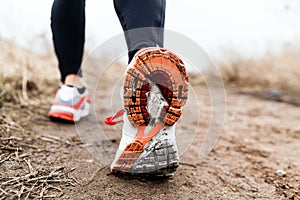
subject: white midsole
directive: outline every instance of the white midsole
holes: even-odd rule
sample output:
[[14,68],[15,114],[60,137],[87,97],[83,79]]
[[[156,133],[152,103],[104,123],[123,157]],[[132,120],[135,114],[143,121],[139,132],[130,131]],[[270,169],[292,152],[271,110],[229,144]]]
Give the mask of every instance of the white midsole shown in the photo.
[[50,111],[58,112],[69,113],[73,115],[74,121],[76,121],[80,120],[81,117],[84,117],[88,115],[90,111],[90,104],[88,102],[84,102],[81,107],[83,107],[78,109],[78,110],[71,107],[64,106],[60,105],[55,105],[51,106],[51,107]]

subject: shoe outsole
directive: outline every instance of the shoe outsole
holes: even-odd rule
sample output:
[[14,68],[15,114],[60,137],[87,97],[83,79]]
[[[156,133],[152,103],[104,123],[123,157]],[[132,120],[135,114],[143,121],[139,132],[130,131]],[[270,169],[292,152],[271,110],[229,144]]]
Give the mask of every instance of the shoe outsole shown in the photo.
[[65,113],[52,111],[49,111],[48,116],[52,121],[57,122],[73,123],[75,122],[74,119],[73,114],[69,113]]
[[[188,76],[184,65],[181,59],[177,57],[174,53],[162,48],[148,48],[137,53],[134,59],[134,64],[127,69],[124,82],[124,105],[128,118],[132,125],[138,127],[138,132],[133,142],[127,145],[111,169],[112,173],[118,173],[142,176],[171,176],[178,166],[179,162],[177,148],[170,142],[165,143],[158,142],[153,140],[162,129],[166,126],[173,126],[182,114],[182,108],[186,103],[188,96]],[[147,93],[150,91],[153,84],[157,85],[164,98],[168,103],[168,106],[164,106],[164,110],[160,113],[159,120],[147,134],[144,134],[144,130],[150,122],[150,116],[147,110]],[[147,150],[148,144],[157,145],[163,145],[158,149],[153,149]]]
[[161,92],[169,104],[165,109],[164,115],[161,120],[168,126],[172,126],[180,117],[182,113],[182,108],[186,103],[188,96],[188,76],[183,61],[172,52],[162,48],[148,48],[143,51],[139,52],[135,58],[134,65],[128,68],[124,83],[124,107],[127,112],[128,117],[131,123],[136,126],[145,125],[149,124],[149,115],[147,111],[147,98],[146,94],[150,89],[150,83],[154,83],[160,88]]

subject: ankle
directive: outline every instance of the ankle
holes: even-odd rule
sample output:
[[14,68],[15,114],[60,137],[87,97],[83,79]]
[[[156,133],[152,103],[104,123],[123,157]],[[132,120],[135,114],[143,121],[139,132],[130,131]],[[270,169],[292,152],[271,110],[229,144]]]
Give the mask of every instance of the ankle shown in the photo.
[[73,86],[79,88],[83,88],[84,86],[83,82],[82,77],[79,76],[74,74],[69,74],[71,75],[67,75],[63,84],[66,85]]

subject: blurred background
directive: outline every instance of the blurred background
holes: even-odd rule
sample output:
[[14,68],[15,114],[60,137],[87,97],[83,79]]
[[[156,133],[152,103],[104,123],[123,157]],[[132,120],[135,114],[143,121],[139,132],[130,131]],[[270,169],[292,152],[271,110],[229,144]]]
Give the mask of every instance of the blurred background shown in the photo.
[[[188,0],[173,0],[167,1],[166,22],[166,29],[181,33],[192,39],[205,49],[211,57],[223,58],[227,56],[225,52],[229,50],[237,52],[246,57],[255,57],[264,55],[267,52],[278,52],[283,46],[290,43],[299,45],[300,29],[300,0],[229,0],[225,1],[219,0],[200,0],[196,1]],[[14,0],[6,1],[2,0],[0,10],[0,36],[5,39],[12,41],[26,48],[30,48],[36,52],[46,54],[50,49],[51,42],[50,19],[50,13],[53,0]],[[122,30],[114,10],[112,1],[86,0],[87,26],[86,46],[88,51],[96,47],[104,41],[122,32]]]
[[[166,29],[180,33],[193,40],[203,48],[217,65],[227,86],[245,87],[257,93],[261,92],[270,96],[282,99],[287,89],[294,94],[299,90],[299,68],[300,62],[298,58],[300,43],[300,0],[294,0],[200,0],[196,1],[188,0],[173,0],[167,1],[166,20]],[[30,80],[32,71],[41,68],[43,72],[38,78],[43,79],[53,77],[58,80],[59,76],[56,68],[57,62],[53,53],[52,37],[50,27],[50,13],[53,0],[0,0],[0,22],[1,54],[2,62],[1,66],[3,77],[10,76],[16,71],[13,66],[18,65],[23,66]],[[120,34],[122,30],[114,10],[112,1],[86,0],[86,55],[102,43],[114,36]],[[293,101],[290,96],[286,101]],[[297,97],[300,95],[288,95]]]

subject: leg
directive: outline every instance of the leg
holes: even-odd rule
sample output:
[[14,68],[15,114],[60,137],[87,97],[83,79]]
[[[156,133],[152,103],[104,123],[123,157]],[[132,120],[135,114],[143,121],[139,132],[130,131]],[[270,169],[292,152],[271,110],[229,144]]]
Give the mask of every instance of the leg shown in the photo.
[[[171,176],[179,164],[179,156],[175,138],[175,124],[182,114],[182,108],[186,102],[188,87],[188,78],[186,73],[184,64],[177,55],[163,48],[163,37],[165,9],[165,0],[114,0],[115,8],[124,31],[129,53],[129,64],[124,76],[123,97],[124,110],[122,136],[119,147],[111,167],[112,173],[123,173],[133,175],[160,176]],[[113,119],[115,115],[106,120]]]
[[81,73],[80,68],[82,60],[85,32],[85,0],[54,0],[51,15],[51,25],[55,50],[59,63],[59,67],[61,74],[61,80],[63,84],[58,91],[48,114],[51,119],[57,120],[72,121],[70,122],[78,121],[89,114],[90,106],[90,101],[88,92],[83,85],[80,79]]
[[61,74],[61,79],[62,83],[65,83],[65,80],[68,75],[76,76],[79,73],[81,76],[80,68],[82,60],[83,50],[84,46],[85,28],[85,0],[55,0],[52,7],[51,18],[51,26],[53,37],[55,51],[59,62],[59,67]]
[[[164,0],[114,0],[115,9],[123,29],[125,33],[125,36],[129,52],[129,63],[136,52],[140,49],[144,47],[148,47],[163,46],[163,32],[165,16],[165,7],[166,1]],[[137,29],[138,28],[146,28],[144,29]],[[133,31],[129,30],[136,29]]]

